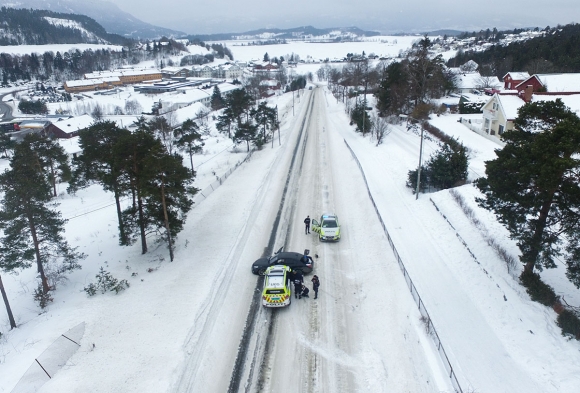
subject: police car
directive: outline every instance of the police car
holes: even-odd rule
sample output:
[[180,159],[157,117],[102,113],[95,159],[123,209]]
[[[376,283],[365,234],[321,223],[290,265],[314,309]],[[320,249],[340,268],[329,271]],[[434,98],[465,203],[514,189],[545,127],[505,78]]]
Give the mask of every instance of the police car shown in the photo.
[[341,236],[339,220],[336,214],[332,214],[328,213],[321,216],[320,223],[316,220],[312,220],[312,230],[318,233],[320,241],[339,241]]
[[292,296],[291,295],[290,283],[288,275],[292,271],[288,266],[282,265],[275,265],[268,268],[265,273],[264,285],[262,295],[262,305],[265,307],[284,307],[290,305]]

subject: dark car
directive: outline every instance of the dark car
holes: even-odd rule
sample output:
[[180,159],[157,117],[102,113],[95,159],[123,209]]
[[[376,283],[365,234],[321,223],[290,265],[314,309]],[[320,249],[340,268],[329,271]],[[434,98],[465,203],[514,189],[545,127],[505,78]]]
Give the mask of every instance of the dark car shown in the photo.
[[311,259],[305,263],[301,260],[304,254],[295,252],[283,252],[281,248],[277,253],[272,256],[256,260],[252,265],[252,273],[258,275],[263,275],[269,266],[278,265],[284,265],[289,267],[295,271],[299,271],[303,274],[308,274],[312,272],[313,268],[313,263]]

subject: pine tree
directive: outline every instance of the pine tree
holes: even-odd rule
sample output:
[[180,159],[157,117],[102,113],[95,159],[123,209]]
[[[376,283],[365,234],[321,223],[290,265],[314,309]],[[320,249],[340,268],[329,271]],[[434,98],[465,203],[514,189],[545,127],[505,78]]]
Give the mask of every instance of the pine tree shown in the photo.
[[53,189],[53,197],[57,196],[56,184],[58,180],[69,181],[71,174],[71,170],[68,161],[68,156],[62,147],[53,140],[49,139],[38,134],[27,134],[20,145],[28,145],[28,147],[34,154],[35,159],[38,166],[48,179]]
[[146,214],[145,207],[145,199],[147,196],[147,188],[148,184],[155,172],[152,168],[150,158],[158,156],[167,150],[161,143],[149,130],[146,121],[140,121],[136,131],[120,138],[118,146],[118,151],[125,153],[120,158],[120,164],[122,172],[126,174],[129,187],[133,197],[133,205],[123,210],[123,221],[126,225],[127,236],[133,241],[138,233],[141,242],[142,254],[145,254],[148,250],[146,234],[151,224],[150,217]]
[[256,142],[257,136],[258,127],[251,121],[244,121],[236,126],[236,130],[234,136],[234,141],[237,143],[244,141],[247,143],[247,151],[249,151],[250,142]]
[[120,198],[127,193],[129,189],[127,175],[123,170],[122,165],[123,157],[126,152],[120,148],[120,140],[131,135],[128,130],[120,128],[112,121],[93,123],[90,127],[79,132],[79,144],[84,153],[74,160],[75,166],[73,177],[68,189],[70,193],[89,185],[91,181],[98,181],[106,191],[113,192],[115,200],[119,232],[119,241],[121,245],[128,245],[132,243],[126,233],[125,224],[123,220]]
[[204,145],[204,143],[199,132],[199,126],[192,119],[188,119],[178,128],[175,131],[176,144],[179,149],[185,152],[189,155],[192,174],[194,171],[193,161],[192,158],[193,154],[201,152]]
[[8,158],[9,157],[9,153],[7,153],[15,147],[15,142],[11,139],[10,135],[8,135],[3,133],[1,134],[0,135],[0,151],[4,152],[4,157]]
[[223,108],[224,104],[224,101],[221,95],[220,88],[216,85],[214,88],[211,99],[211,107],[213,111]]
[[0,176],[0,190],[4,193],[0,213],[0,221],[3,231],[0,250],[0,267],[6,271],[29,268],[34,260],[41,279],[42,293],[46,295],[51,290],[45,271],[48,263],[60,262],[59,271],[63,272],[80,268],[78,261],[85,257],[69,246],[63,236],[65,220],[61,218],[60,213],[52,209],[57,205],[51,202],[51,186],[42,172],[39,168],[38,156],[30,144],[22,143],[17,146],[13,156],[10,161],[11,167]]
[[267,130],[274,130],[277,126],[277,114],[275,108],[268,107],[266,102],[261,102],[256,109],[252,110],[251,114],[257,125],[262,128],[262,132],[259,138],[259,144],[261,145],[267,143]]
[[565,259],[568,266],[567,277],[580,288],[580,229],[578,223],[580,216],[580,185],[577,178],[580,168],[580,118],[559,100],[546,102],[530,103],[520,108],[512,130],[506,131],[501,138],[507,143],[502,150],[496,150],[497,159],[486,162],[486,178],[478,179],[477,185],[486,197],[477,200],[481,206],[494,212],[510,232],[512,238],[517,240],[521,253],[520,259],[524,266],[524,273],[531,274],[535,268],[556,268],[555,258],[563,254],[562,245],[566,247]]
[[174,141],[173,134],[173,130],[166,117],[164,116],[157,116],[147,122],[147,129],[155,135],[162,143],[170,154],[173,153],[173,147]]
[[166,235],[161,237],[167,241],[171,260],[173,259],[173,246],[175,237],[181,230],[185,221],[185,215],[193,205],[188,195],[193,195],[197,190],[190,186],[195,174],[183,166],[181,156],[174,154],[169,154],[159,139],[154,136],[148,128],[146,122],[140,122],[138,129],[133,133],[123,137],[119,144],[119,151],[125,152],[122,163],[123,171],[128,175],[128,183],[134,196],[134,204],[123,212],[123,218],[127,226],[127,235],[133,238],[139,235],[141,242],[143,255],[148,251],[147,240],[147,234],[151,232],[158,232],[163,229]]
[[195,174],[182,165],[182,157],[176,154],[172,155],[158,149],[153,149],[151,154],[148,158],[148,172],[151,176],[147,183],[145,190],[146,196],[145,210],[152,229],[159,231],[162,227],[165,231],[165,237],[161,237],[167,242],[171,262],[174,258],[173,249],[176,235],[183,229],[187,212],[191,209],[193,203],[190,197],[198,191],[191,186]]

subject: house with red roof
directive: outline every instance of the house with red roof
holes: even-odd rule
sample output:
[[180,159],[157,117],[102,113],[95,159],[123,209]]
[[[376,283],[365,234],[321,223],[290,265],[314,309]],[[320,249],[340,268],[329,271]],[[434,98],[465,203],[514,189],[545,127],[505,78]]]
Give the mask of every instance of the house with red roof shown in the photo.
[[509,72],[503,77],[504,85],[504,89],[506,90],[510,90],[515,89],[515,85],[516,86],[522,82],[530,77],[529,73],[527,72]]
[[535,74],[516,85],[514,89],[518,91],[518,95],[527,102],[531,101],[532,94],[555,95],[563,95],[580,94],[580,73],[559,73],[557,74]]

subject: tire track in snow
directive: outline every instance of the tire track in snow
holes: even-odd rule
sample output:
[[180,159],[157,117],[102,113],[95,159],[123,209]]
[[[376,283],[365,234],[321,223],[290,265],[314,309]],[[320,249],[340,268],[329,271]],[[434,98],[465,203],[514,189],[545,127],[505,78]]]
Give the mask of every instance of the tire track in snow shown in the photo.
[[[245,224],[241,229],[224,263],[214,276],[212,281],[216,283],[203,301],[204,306],[200,310],[194,319],[194,323],[187,336],[184,345],[184,352],[189,355],[183,368],[184,372],[180,377],[172,390],[176,392],[186,392],[193,391],[199,368],[202,363],[206,348],[211,339],[211,335],[226,297],[217,296],[228,288],[235,277],[228,273],[232,268],[238,264],[243,249],[248,241],[252,228],[261,212],[264,200],[269,196],[267,187],[273,173],[280,164],[283,155],[278,155],[270,169],[263,178],[255,194],[255,200]],[[243,370],[246,359],[240,356],[240,351],[247,353],[247,346],[251,341],[255,343],[255,352],[262,350],[261,343],[268,338],[268,332],[257,331],[256,337],[252,337],[253,327],[256,320],[266,320],[269,327],[271,313],[266,313],[259,307],[261,298],[261,288],[263,284],[263,277],[258,277],[246,323],[242,340],[232,375],[229,392],[234,387],[239,388],[241,373],[235,370]],[[264,250],[264,255],[271,255],[274,248],[276,229],[280,221],[278,217],[268,245]],[[255,353],[251,361],[251,370],[262,360]],[[245,344],[246,351],[242,351]],[[261,337],[266,334],[266,338]]]
[[[256,320],[262,320],[262,316],[270,314],[261,307],[261,289],[263,285],[263,279],[258,280],[244,330],[230,381],[228,392],[232,393],[240,391],[242,381],[247,374],[247,379],[244,391],[248,392],[255,383],[259,389],[265,382],[265,375],[264,371],[267,367],[267,358],[273,343],[274,332],[276,328],[276,310],[272,310],[270,319],[266,319],[267,329],[264,346],[262,347],[259,341],[254,339],[256,335],[262,335],[256,328]],[[288,211],[287,202],[293,199],[287,197],[295,193],[296,188],[289,188],[297,181],[299,172],[302,166],[307,138],[301,143],[304,134],[306,122],[312,112],[313,101],[311,93],[307,106],[307,110],[301,125],[297,141],[289,168],[277,215],[273,225],[269,241],[264,254],[271,255],[274,251],[275,244],[283,225],[282,218],[284,213]],[[246,372],[246,366],[252,343],[254,343],[252,360]],[[291,227],[290,223],[284,235],[284,245],[286,245]],[[254,377],[255,368],[259,361],[259,373]],[[289,215],[293,213],[294,205],[290,203]],[[303,150],[298,155],[301,145]],[[260,314],[260,319],[255,317]],[[295,168],[297,163],[299,167]]]

